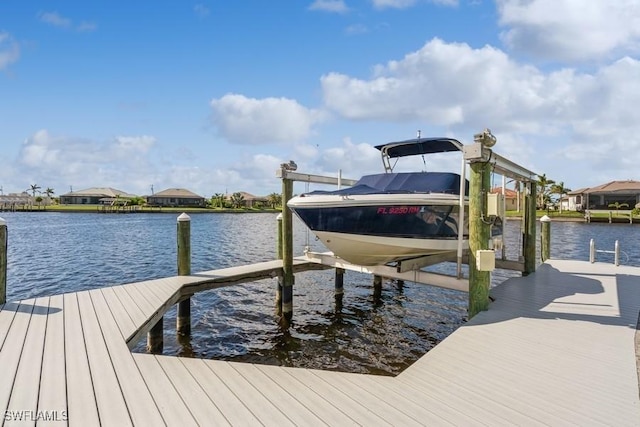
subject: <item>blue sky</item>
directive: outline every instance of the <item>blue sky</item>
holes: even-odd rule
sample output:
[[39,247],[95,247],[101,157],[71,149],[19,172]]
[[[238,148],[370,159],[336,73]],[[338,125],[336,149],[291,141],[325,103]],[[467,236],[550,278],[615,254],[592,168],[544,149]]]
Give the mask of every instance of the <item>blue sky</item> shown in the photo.
[[[382,171],[376,144],[414,137],[419,128],[424,136],[451,136],[470,144],[473,135],[488,126],[498,138],[495,151],[572,189],[602,184],[615,179],[640,179],[640,2],[633,0],[312,0],[268,1],[264,0],[139,2],[33,1],[4,0],[0,5],[0,182],[4,194],[23,191],[33,184],[54,189],[57,195],[92,187],[109,187],[141,195],[173,187],[187,188],[207,198],[216,193],[245,191],[261,196],[281,189],[275,172],[279,164],[293,158],[301,172],[336,176],[338,169],[351,178]],[[458,169],[457,160],[444,157],[427,163],[426,170]],[[425,169],[421,161],[405,167]]]

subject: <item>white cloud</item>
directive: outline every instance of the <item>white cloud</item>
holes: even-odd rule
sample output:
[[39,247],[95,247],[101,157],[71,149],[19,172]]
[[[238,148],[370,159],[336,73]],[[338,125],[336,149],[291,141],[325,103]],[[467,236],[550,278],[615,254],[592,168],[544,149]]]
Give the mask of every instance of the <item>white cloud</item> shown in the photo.
[[[414,6],[419,0],[372,0],[373,8],[380,9],[388,9],[386,8],[403,9],[408,8]],[[433,3],[438,5],[451,6],[457,6],[459,1],[460,0],[427,0],[428,2]]]
[[71,19],[64,17],[57,12],[41,12],[39,15],[40,20],[45,23],[49,24],[56,27],[65,28],[70,28],[72,24]]
[[19,59],[20,55],[20,49],[18,43],[14,41],[10,34],[6,32],[0,32],[0,70],[6,69],[9,65],[15,62]]
[[541,58],[563,61],[611,58],[616,54],[634,54],[640,52],[640,3],[636,0],[528,0],[496,0],[501,24],[507,28],[501,35],[503,42],[512,49],[529,53]]
[[309,109],[290,99],[284,98],[273,98],[255,99],[236,94],[227,94],[221,98],[212,100],[211,104],[213,111],[212,119],[220,134],[230,142],[238,144],[271,144],[299,142],[304,140],[311,134],[313,126],[322,120],[322,113]]
[[316,0],[309,6],[309,10],[315,10],[327,12],[340,13],[345,13],[349,11],[349,9],[345,4],[344,0]]
[[79,32],[92,32],[96,30],[97,28],[97,24],[90,22],[82,21],[75,29]]
[[[468,136],[485,127],[490,127],[496,135],[505,135],[497,150],[501,154],[507,151],[514,159],[531,168],[555,168],[560,173],[581,175],[590,168],[610,178],[622,174],[626,177],[636,175],[640,157],[640,126],[636,113],[640,100],[640,61],[626,57],[590,73],[568,68],[546,72],[529,65],[523,65],[509,58],[503,51],[487,46],[475,50],[466,44],[448,43],[434,39],[415,52],[409,54],[400,60],[377,66],[368,80],[337,73],[326,74],[321,80],[326,107],[348,120],[396,123],[420,122],[449,129],[455,135]],[[567,183],[571,179],[558,177]]]
[[[150,164],[149,153],[155,143],[155,138],[148,136],[121,136],[102,143],[82,138],[59,136],[53,136],[46,130],[39,130],[23,142],[17,161],[25,175],[30,176],[40,184],[45,186],[66,188],[69,184],[75,187],[110,186],[126,191],[144,191],[152,180],[153,168]],[[137,181],[144,181],[144,188],[132,188]]]
[[464,124],[482,127],[488,121],[510,119],[510,127],[517,127],[530,122],[520,120],[516,114],[524,112],[531,116],[544,102],[540,90],[545,78],[540,72],[532,67],[518,65],[509,59],[505,53],[489,46],[479,49],[473,49],[465,44],[448,44],[435,38],[418,51],[407,55],[401,61],[393,61],[375,68],[373,76],[368,80],[359,79],[336,73],[325,75],[321,79],[325,102],[328,108],[351,120],[390,120],[398,122],[420,120],[434,125],[451,126]]
[[41,22],[51,25],[55,27],[66,29],[73,29],[79,32],[91,32],[97,30],[97,26],[94,22],[82,21],[79,25],[75,25],[71,19],[61,15],[55,11],[53,12],[41,12],[37,15]]
[[204,5],[199,3],[194,6],[194,11],[198,17],[203,18],[207,17],[210,13],[210,9]]

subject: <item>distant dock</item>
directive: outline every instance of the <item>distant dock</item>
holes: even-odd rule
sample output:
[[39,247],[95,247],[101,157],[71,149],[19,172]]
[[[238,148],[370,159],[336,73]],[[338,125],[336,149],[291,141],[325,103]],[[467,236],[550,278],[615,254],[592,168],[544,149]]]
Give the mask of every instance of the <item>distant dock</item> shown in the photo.
[[[636,340],[640,298],[640,268],[615,266],[608,264],[551,260],[527,277],[510,279],[490,291],[494,302],[398,376],[390,377],[132,353],[129,347],[148,332],[170,306],[198,291],[282,274],[282,261],[275,261],[67,294],[6,303],[0,311],[0,362],[4,377],[0,385],[0,408],[4,408],[4,425],[141,425],[268,425],[594,425],[637,426],[640,419]],[[327,267],[296,258],[293,265],[296,271]]]

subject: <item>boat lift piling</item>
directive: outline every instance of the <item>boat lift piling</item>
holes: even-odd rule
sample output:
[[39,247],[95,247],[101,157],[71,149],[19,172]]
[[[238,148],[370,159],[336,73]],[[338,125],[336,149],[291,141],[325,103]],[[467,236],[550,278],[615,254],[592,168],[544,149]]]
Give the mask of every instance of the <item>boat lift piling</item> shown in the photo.
[[[309,174],[297,173],[297,165],[292,161],[280,165],[280,169],[276,170],[276,176],[282,180],[282,213],[279,217],[278,238],[278,256],[283,260],[283,274],[282,279],[278,278],[278,285],[276,293],[276,312],[280,314],[281,326],[288,329],[293,315],[293,303],[292,299],[294,279],[293,270],[293,230],[292,213],[286,204],[293,196],[293,181],[343,186],[341,185],[353,186],[357,180],[343,178],[340,173],[337,178]],[[344,269],[336,268],[336,301],[341,303],[343,292],[343,281]],[[281,291],[281,297],[278,297],[278,291]]]
[[[293,197],[293,179],[282,178],[282,236],[283,246],[282,250],[283,268],[282,285],[281,314],[280,323],[283,328],[287,329],[290,325],[293,314],[293,287],[294,283],[293,264],[293,246],[292,213],[286,203]],[[291,165],[296,163],[291,162],[285,165],[294,170]],[[283,165],[283,171],[286,166]]]
[[7,267],[8,237],[8,230],[6,221],[2,218],[0,218],[0,304],[4,304],[6,300]]
[[[535,209],[536,185],[536,174],[495,153],[490,149],[498,141],[488,128],[474,136],[474,143],[464,147],[464,159],[470,164],[469,203],[469,310],[469,319],[479,312],[488,309],[489,303],[490,273],[495,267],[521,269],[524,276],[535,271],[536,236],[536,213]],[[525,211],[522,225],[523,229],[523,263],[501,259],[496,261],[494,249],[489,250],[489,241],[491,237],[492,218],[488,216],[487,207],[491,172],[524,182],[527,186],[526,196],[524,206]]]

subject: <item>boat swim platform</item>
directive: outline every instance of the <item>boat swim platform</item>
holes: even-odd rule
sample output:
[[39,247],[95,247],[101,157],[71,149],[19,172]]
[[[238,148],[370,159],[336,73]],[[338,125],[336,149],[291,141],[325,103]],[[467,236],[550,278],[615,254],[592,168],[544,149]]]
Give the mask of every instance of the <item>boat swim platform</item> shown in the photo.
[[[640,307],[640,268],[551,259],[527,277],[509,279],[491,290],[494,302],[396,377],[380,376],[158,355],[132,353],[127,343],[145,334],[171,305],[197,290],[213,288],[281,272],[281,260],[232,268],[7,303],[0,310],[0,362],[3,378],[0,384],[0,408],[4,408],[4,426],[20,425],[121,426],[263,425],[268,426],[301,425],[465,425],[582,425],[637,426],[640,422],[640,403],[637,372],[636,329]],[[314,267],[296,259],[297,271]]]

